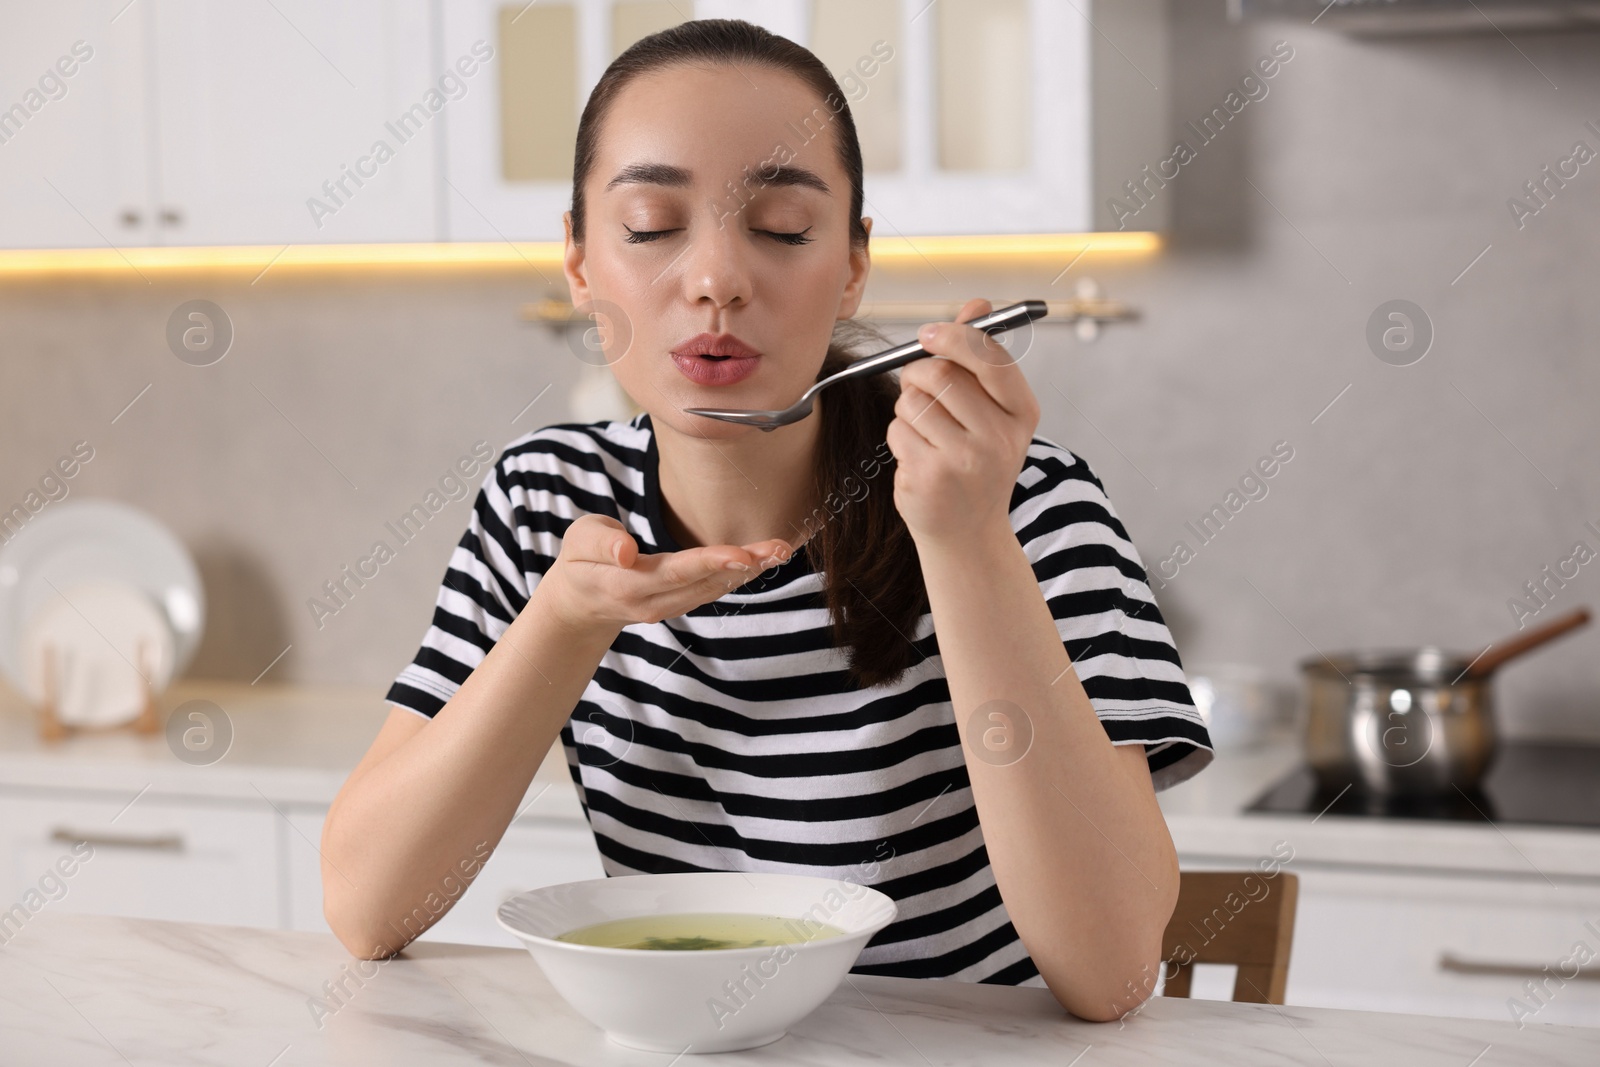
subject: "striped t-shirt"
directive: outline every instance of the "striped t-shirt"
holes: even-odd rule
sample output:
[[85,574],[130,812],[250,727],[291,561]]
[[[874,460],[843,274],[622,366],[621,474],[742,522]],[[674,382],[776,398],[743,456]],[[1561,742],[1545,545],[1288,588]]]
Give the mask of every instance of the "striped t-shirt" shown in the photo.
[[[909,636],[925,658],[894,683],[861,690],[847,680],[845,652],[833,644],[821,579],[803,549],[746,584],[677,618],[625,626],[609,648],[559,737],[607,875],[738,870],[814,875],[870,885],[897,900],[898,916],[866,944],[852,972],[1039,986],[1043,980],[1008,918],[989,863],[929,612]],[[551,425],[512,441],[484,480],[462,539],[455,548],[420,650],[387,691],[389,703],[434,716],[503,633],[557,556],[566,526],[586,512],[618,518],[646,554],[681,549],[663,525],[656,442],[647,413],[628,420]],[[1012,493],[1009,515],[1087,695],[1113,743],[1143,743],[1157,790],[1189,778],[1212,759],[1209,738],[1191,698],[1175,647],[1150,591],[1141,561],[1096,477],[1081,458],[1036,435]],[[892,479],[892,456],[878,478]]]

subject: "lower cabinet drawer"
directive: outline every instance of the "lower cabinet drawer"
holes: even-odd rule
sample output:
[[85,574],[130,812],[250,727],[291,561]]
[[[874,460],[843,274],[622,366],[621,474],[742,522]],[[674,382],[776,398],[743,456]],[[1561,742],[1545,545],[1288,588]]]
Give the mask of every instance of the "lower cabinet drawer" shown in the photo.
[[[1527,878],[1375,872],[1371,870],[1291,864],[1286,868],[1299,875],[1299,895],[1286,994],[1287,1004],[1600,1027],[1600,884],[1548,883],[1535,874]],[[1228,865],[1207,863],[1193,868],[1217,869]]]
[[[424,933],[421,939],[520,948],[522,943],[499,926],[494,916],[501,901],[526,890],[559,883],[605,877],[591,829],[584,823],[561,819],[521,819],[511,825],[467,891],[459,895],[448,912]],[[290,921],[291,929],[325,931],[329,929],[323,917],[320,857],[311,842],[319,843],[326,811],[295,811],[290,813],[291,832],[288,847]],[[440,886],[437,899],[446,899],[449,887]],[[428,916],[425,910],[419,914],[419,923]]]
[[33,795],[0,794],[0,909],[0,941],[16,935],[34,914],[45,909],[157,919],[275,927],[281,923],[277,816],[269,805],[192,805],[143,797],[88,798],[81,794]]

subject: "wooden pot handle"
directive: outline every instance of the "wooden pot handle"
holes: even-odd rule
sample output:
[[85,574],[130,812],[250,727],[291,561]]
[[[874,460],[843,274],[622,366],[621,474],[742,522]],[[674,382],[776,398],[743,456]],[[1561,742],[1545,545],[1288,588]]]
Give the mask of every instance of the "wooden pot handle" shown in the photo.
[[1497,645],[1491,645],[1490,650],[1483,654],[1465,672],[1466,677],[1473,679],[1482,679],[1510,660],[1523,654],[1589,622],[1591,616],[1588,607],[1583,607],[1559,617],[1544,625],[1507,639]]

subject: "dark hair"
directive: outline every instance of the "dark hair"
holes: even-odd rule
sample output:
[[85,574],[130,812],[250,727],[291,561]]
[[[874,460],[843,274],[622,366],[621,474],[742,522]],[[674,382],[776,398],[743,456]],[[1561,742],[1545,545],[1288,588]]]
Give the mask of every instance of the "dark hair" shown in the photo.
[[[884,441],[899,392],[898,380],[888,373],[835,385],[818,398],[819,444],[814,492],[821,505],[806,524],[815,531],[802,549],[823,578],[835,644],[847,650],[849,676],[861,688],[890,682],[926,658],[910,641],[928,604],[918,556],[910,534],[893,501],[893,459]],[[664,68],[701,63],[756,65],[792,73],[813,89],[832,115],[821,120],[835,130],[834,145],[851,185],[850,244],[855,251],[865,247],[869,236],[862,222],[863,166],[859,140],[848,104],[836,79],[812,52],[790,40],[744,20],[704,19],[688,21],[639,40],[613,60],[597,83],[584,108],[577,131],[571,210],[572,239],[581,244],[584,237],[584,181],[593,167],[603,120],[621,90],[635,78]],[[863,354],[857,348],[863,340],[886,343],[888,339],[865,323],[847,319],[837,324],[817,379],[832,375]]]

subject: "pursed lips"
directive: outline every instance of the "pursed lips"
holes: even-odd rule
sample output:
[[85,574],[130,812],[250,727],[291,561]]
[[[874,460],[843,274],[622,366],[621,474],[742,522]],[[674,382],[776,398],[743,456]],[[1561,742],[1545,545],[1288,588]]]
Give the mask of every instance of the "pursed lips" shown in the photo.
[[731,333],[714,334],[702,333],[680,343],[671,350],[671,354],[677,356],[698,356],[720,361],[731,358],[752,358],[760,356],[760,352]]
[[679,344],[671,350],[671,357],[680,372],[697,386],[708,387],[731,386],[746,379],[755,372],[761,353],[731,333],[715,334],[703,333]]

